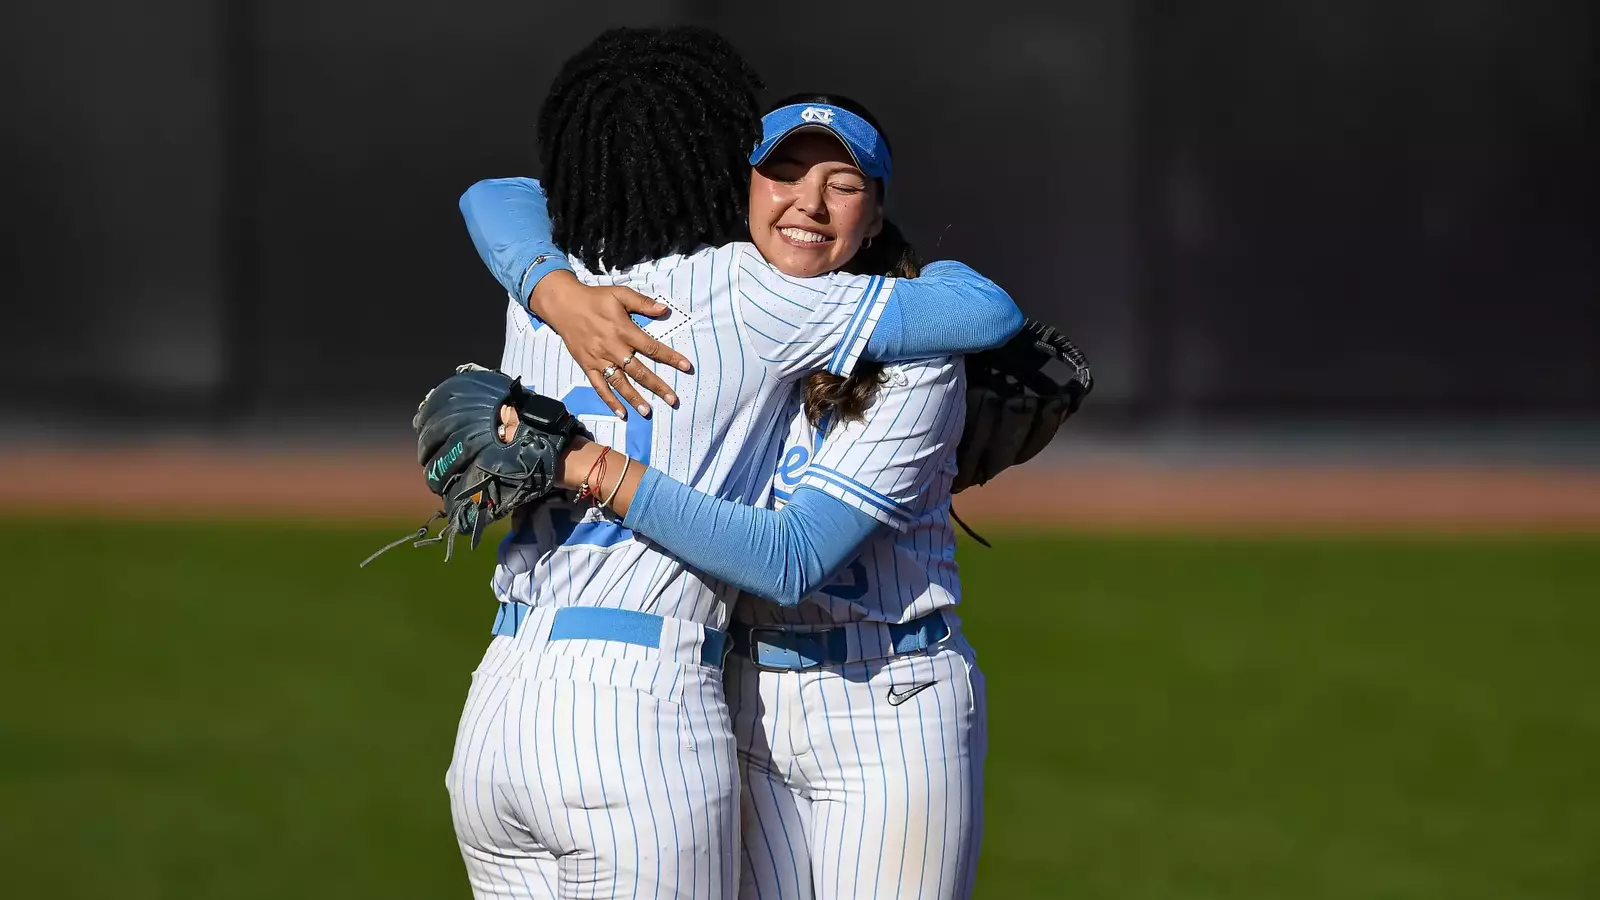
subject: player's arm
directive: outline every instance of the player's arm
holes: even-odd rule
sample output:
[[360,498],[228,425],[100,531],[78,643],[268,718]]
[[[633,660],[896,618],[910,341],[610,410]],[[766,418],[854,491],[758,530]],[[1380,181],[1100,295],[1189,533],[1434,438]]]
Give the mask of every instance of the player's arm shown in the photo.
[[1024,318],[1010,296],[993,282],[959,262],[941,262],[930,265],[921,278],[909,279],[837,273],[809,278],[790,277],[765,262],[754,249],[746,247],[735,263],[741,318],[755,352],[780,377],[793,377],[820,369],[848,377],[859,359],[893,361],[969,353],[1002,343],[1019,330]]
[[666,314],[667,306],[625,287],[590,287],[578,281],[563,251],[554,245],[544,192],[536,179],[502,178],[477,182],[460,197],[459,206],[475,248],[488,270],[513,298],[559,334],[573,357],[586,372],[594,389],[619,417],[626,418],[624,402],[648,416],[649,408],[628,378],[614,378],[609,382],[602,376],[608,366],[615,366],[647,390],[674,406],[678,400],[665,382],[643,365],[623,364],[635,353],[687,372],[692,369],[688,358],[646,334],[630,317],[633,312],[652,317]]
[[461,197],[458,204],[474,246],[485,266],[510,295],[525,303],[531,292],[545,276],[558,271],[573,272],[564,252],[555,246],[544,193],[539,181],[528,178],[514,177],[483,180],[471,186]]
[[897,280],[896,289],[862,354],[866,359],[887,362],[969,354],[996,347],[1013,337],[1023,326],[1024,316],[1009,294],[990,280],[961,262],[948,260],[929,263],[917,278]]
[[[632,463],[612,451],[606,459],[607,475],[597,477],[599,495],[622,517],[624,526],[654,541],[680,561],[739,588],[790,607],[828,582],[883,526],[878,519],[820,490],[800,487],[781,510],[762,509],[719,498],[681,483],[656,469]],[[594,466],[601,448],[587,441],[575,443],[557,467],[558,485],[575,490]]]
[[782,510],[762,509],[716,498],[650,468],[631,501],[630,514],[624,517],[625,526],[651,539],[680,561],[742,590],[791,607],[829,582],[883,527],[879,520],[824,492],[810,488],[797,489]]
[[[948,260],[929,264],[920,278],[898,282],[891,278],[837,274],[806,279],[784,276],[749,249],[738,260],[743,311],[759,353],[782,374],[791,376],[821,368],[847,375],[860,358],[889,361],[974,352],[1001,344],[1020,329],[1023,315],[1005,291],[966,265]],[[644,366],[623,365],[634,352],[689,372],[689,360],[646,335],[628,314],[663,315],[666,307],[625,287],[589,287],[578,281],[551,239],[551,228],[542,188],[531,178],[507,178],[481,181],[466,191],[459,204],[476,249],[495,278],[533,314],[554,327],[603,400],[619,417],[627,414],[612,390],[646,416],[649,409],[627,379],[604,380],[606,367],[615,366],[672,405],[677,400],[665,383]]]
[[[832,429],[789,503],[779,510],[758,509],[701,492],[659,472],[609,452],[603,474],[596,473],[595,492],[624,518],[623,525],[653,540],[683,562],[749,592],[791,607],[822,586],[884,527],[902,528],[909,519],[909,505],[940,478],[950,478],[950,445],[959,433],[964,388],[958,367],[947,359],[906,366],[904,384],[890,384],[863,422],[841,424]],[[576,489],[596,468],[600,447],[580,441],[569,450],[556,477],[565,488]]]

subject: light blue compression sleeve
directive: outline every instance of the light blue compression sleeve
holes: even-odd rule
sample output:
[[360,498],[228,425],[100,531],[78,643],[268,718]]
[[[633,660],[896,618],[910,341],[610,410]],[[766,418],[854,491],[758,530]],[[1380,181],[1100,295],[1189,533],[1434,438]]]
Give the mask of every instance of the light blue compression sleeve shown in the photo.
[[501,178],[477,182],[460,197],[459,206],[471,238],[480,258],[503,287],[525,305],[533,289],[546,274],[561,269],[572,271],[565,254],[551,241],[551,225],[542,187],[537,180],[526,178]]
[[[917,279],[898,279],[866,347],[863,357],[881,362],[971,353],[1000,345],[1022,328],[1023,315],[1009,295],[987,278],[957,261],[939,261],[928,264]],[[544,194],[537,180],[526,178],[501,178],[477,182],[462,195],[459,205],[476,250],[497,281],[524,304],[540,278],[557,269],[571,270],[564,253],[554,246]]]
[[622,524],[662,546],[671,555],[705,573],[748,592],[791,607],[824,585],[882,525],[876,519],[817,489],[802,486],[793,492],[791,501],[779,510],[760,509],[705,494],[653,469],[647,469]]
[[887,361],[965,354],[999,346],[1021,330],[1025,317],[1009,295],[997,285],[961,262],[946,260],[927,264],[917,278],[895,280],[894,291],[866,345],[864,358]]

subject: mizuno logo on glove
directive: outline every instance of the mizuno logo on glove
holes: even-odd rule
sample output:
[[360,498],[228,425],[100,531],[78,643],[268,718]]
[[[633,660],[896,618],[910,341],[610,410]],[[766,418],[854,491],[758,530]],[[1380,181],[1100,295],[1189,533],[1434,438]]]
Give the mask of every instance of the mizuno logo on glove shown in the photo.
[[427,475],[428,481],[438,481],[453,463],[460,458],[463,451],[463,442],[457,441],[453,447],[445,454],[437,458],[429,468]]

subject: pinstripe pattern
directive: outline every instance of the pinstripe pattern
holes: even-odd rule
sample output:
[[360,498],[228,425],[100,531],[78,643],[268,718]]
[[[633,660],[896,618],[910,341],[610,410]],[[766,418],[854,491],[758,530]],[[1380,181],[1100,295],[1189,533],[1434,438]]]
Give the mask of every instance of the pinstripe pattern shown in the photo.
[[[681,395],[677,410],[655,401],[652,417],[612,418],[554,332],[536,327],[520,304],[508,302],[506,345],[500,368],[543,393],[562,398],[598,439],[708,494],[746,503],[765,502],[795,378],[823,366],[843,372],[853,367],[893,289],[893,278],[845,275],[794,280],[771,269],[747,243],[734,245],[636,266],[625,273],[595,276],[574,263],[585,282],[622,284],[672,303],[674,314],[646,327],[664,342],[694,355],[694,376],[658,369]],[[522,520],[504,542],[493,583],[497,597],[537,607],[588,604],[626,608],[717,626],[725,625],[736,591],[701,575],[627,531],[598,509],[555,501]]]
[[955,449],[964,421],[965,372],[961,361],[943,357],[888,367],[886,383],[864,421],[833,425],[821,440],[795,406],[771,493],[780,507],[794,488],[803,485],[818,488],[889,525],[891,529],[872,541],[833,581],[792,609],[752,598],[737,607],[740,620],[761,624],[818,625],[852,621],[905,622],[936,610],[949,610],[959,603],[961,592],[955,557],[955,536],[949,516],[950,484],[955,472]]
[[[739,818],[737,757],[719,669],[700,664],[707,627],[724,627],[737,592],[686,567],[595,509],[552,501],[517,519],[501,548],[492,584],[497,598],[528,609],[515,635],[495,637],[472,679],[447,780],[455,829],[474,893],[477,897],[732,897],[737,887]],[[539,391],[562,399],[598,440],[705,492],[746,503],[765,499],[795,377],[822,366],[849,371],[893,288],[892,280],[852,276],[799,280],[777,278],[749,245],[732,245],[636,266],[624,273],[596,275],[574,265],[587,283],[624,284],[668,302],[673,314],[645,327],[665,343],[694,355],[695,376],[661,370],[682,399],[676,410],[656,402],[652,417],[612,418],[552,330],[540,328],[514,299],[508,306],[503,370]],[[593,606],[635,610],[665,617],[658,648],[605,640],[550,640],[550,626],[558,607]]]
[[[749,900],[851,900],[855,898],[958,898],[971,896],[981,836],[982,770],[986,749],[984,683],[970,648],[960,636],[926,653],[808,672],[762,672],[746,662],[732,660],[727,674],[741,769],[744,828],[740,896]],[[930,682],[934,685],[896,707],[887,702],[888,692]]]
[[[748,899],[969,898],[974,884],[982,826],[982,770],[986,749],[985,689],[970,646],[956,633],[941,646],[922,653],[803,672],[766,672],[735,658],[727,674],[742,772],[745,825],[740,896]],[[959,361],[938,358],[887,368],[888,380],[863,422],[824,427],[825,439],[815,434],[797,408],[791,409],[792,422],[772,487],[776,505],[800,484],[819,488],[889,525],[829,584],[792,610],[746,595],[735,612],[741,621],[807,626],[907,621],[940,609],[955,630],[960,589],[948,512],[954,452],[964,419],[965,370]],[[928,687],[898,706],[889,702],[889,690]]]
[[453,823],[475,897],[729,897],[736,886],[738,815],[734,745],[719,670],[681,661],[692,641],[668,652],[605,641],[547,641],[550,610],[532,612],[516,637],[496,637],[472,681],[446,782],[451,798]]

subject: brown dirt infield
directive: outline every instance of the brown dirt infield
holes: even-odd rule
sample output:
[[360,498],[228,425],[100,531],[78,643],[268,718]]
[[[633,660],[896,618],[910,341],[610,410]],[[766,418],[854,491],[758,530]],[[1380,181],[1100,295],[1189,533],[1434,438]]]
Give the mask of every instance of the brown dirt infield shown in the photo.
[[[1216,465],[1192,466],[1097,462],[1068,465],[1040,460],[957,497],[956,509],[974,527],[1181,531],[1374,531],[1600,533],[1600,470],[1486,466],[1440,466]],[[167,442],[111,451],[71,451],[16,448],[0,450],[0,512],[103,516],[144,519],[262,518],[384,522],[423,517],[435,507],[404,447],[323,451],[231,448],[200,442]]]

